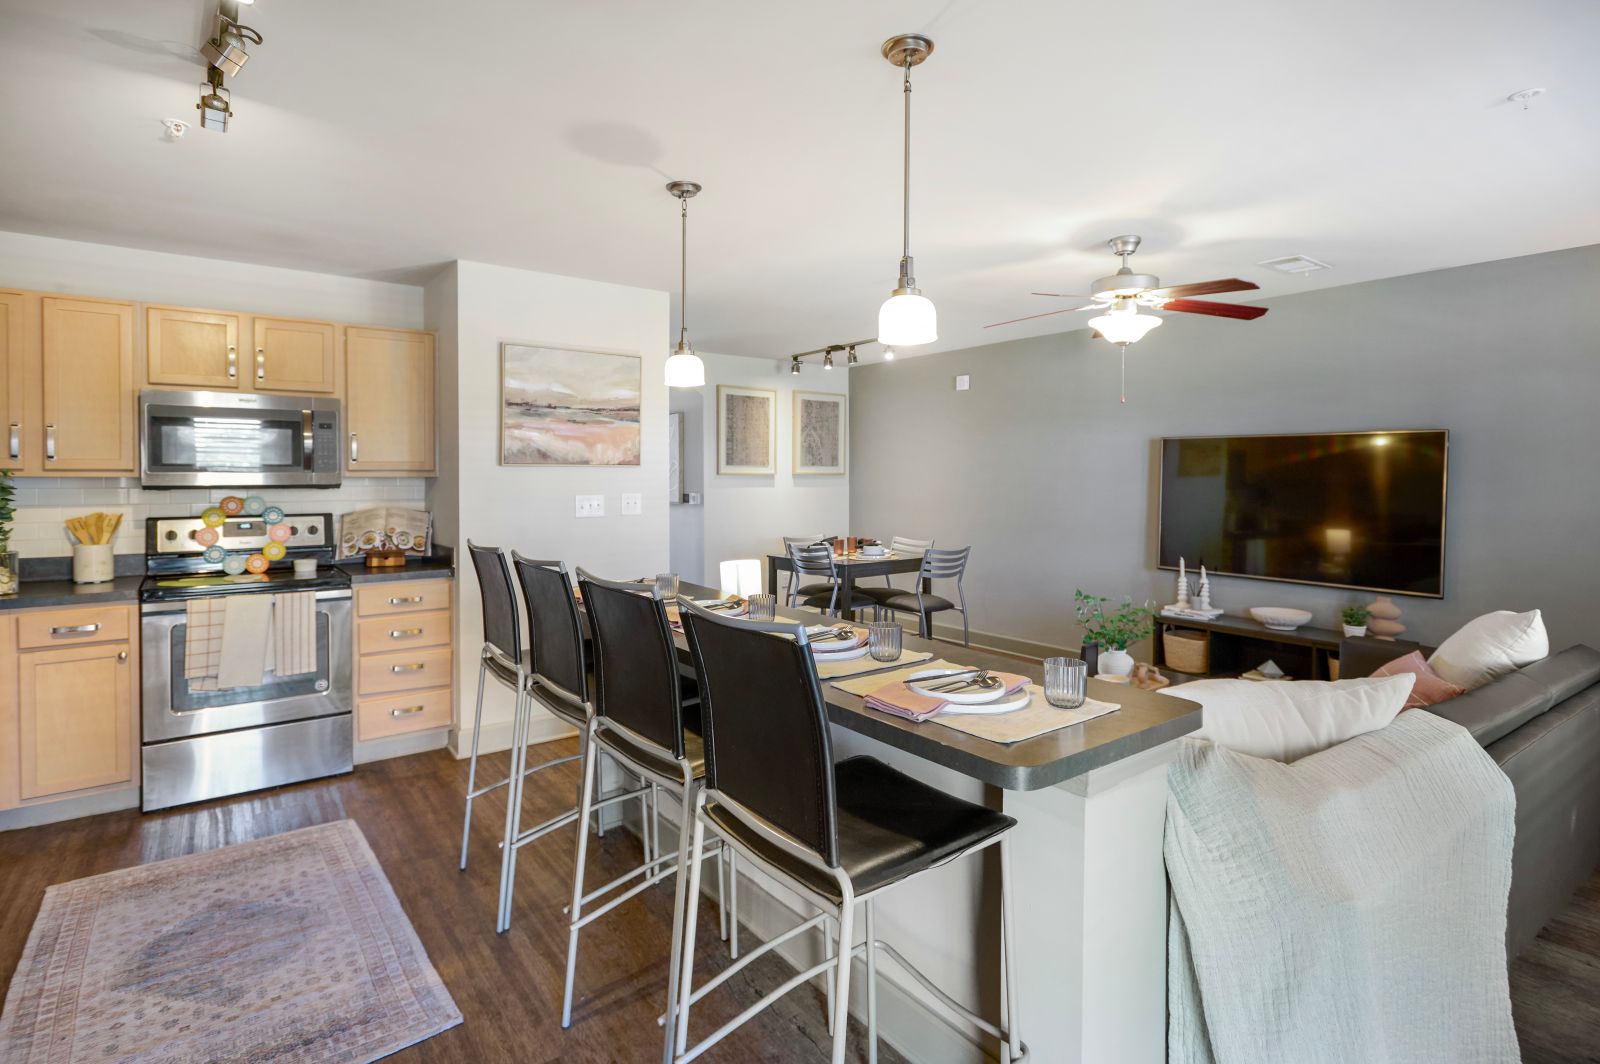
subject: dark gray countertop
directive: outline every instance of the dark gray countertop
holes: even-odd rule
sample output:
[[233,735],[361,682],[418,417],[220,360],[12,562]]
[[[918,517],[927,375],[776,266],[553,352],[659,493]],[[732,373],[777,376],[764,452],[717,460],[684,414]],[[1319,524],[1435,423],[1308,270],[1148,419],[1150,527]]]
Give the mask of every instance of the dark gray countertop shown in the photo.
[[111,581],[101,583],[77,585],[68,580],[25,580],[21,582],[15,595],[0,597],[0,610],[6,610],[83,605],[99,605],[136,602],[143,574],[134,576],[120,576]]
[[348,562],[338,564],[350,574],[353,584],[372,583],[403,580],[451,578],[454,574],[453,558],[447,556],[408,560],[404,567],[369,569],[361,562]]

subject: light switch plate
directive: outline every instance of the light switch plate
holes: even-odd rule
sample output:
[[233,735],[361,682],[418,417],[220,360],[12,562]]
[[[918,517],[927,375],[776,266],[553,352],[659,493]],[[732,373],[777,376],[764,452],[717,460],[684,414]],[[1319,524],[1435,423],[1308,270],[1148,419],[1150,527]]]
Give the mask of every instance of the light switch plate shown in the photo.
[[579,518],[597,518],[605,516],[605,495],[577,495],[576,499],[575,516]]
[[685,502],[690,505],[700,505],[702,502],[702,495],[698,492],[687,492]]
[[642,515],[642,493],[622,493],[621,498],[620,511],[621,515]]
[[957,391],[963,391],[970,390],[971,383],[970,374],[957,375],[954,379],[954,389]]

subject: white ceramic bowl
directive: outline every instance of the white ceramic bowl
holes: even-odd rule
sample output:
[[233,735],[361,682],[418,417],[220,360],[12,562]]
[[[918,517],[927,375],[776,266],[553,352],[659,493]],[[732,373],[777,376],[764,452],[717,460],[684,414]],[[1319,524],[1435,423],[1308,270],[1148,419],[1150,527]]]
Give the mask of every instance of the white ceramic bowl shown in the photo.
[[868,545],[860,548],[859,553],[865,557],[881,557],[887,555],[887,549],[880,545]]
[[1251,617],[1270,629],[1280,631],[1291,631],[1311,621],[1313,614],[1306,610],[1282,607],[1254,607],[1249,610]]

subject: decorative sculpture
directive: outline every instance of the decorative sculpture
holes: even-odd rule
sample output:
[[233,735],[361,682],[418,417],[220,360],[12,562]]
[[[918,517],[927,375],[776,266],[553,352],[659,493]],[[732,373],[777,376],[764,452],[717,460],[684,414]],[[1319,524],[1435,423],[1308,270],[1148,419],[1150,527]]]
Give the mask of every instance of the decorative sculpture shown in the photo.
[[1176,609],[1188,609],[1190,604],[1185,562],[1184,558],[1180,557],[1176,582]]
[[1377,638],[1392,641],[1406,631],[1406,626],[1398,621],[1402,611],[1388,596],[1380,595],[1368,607],[1368,617],[1367,628],[1368,634]]
[[1197,595],[1196,610],[1203,612],[1212,612],[1213,608],[1210,599],[1210,586],[1206,568],[1202,563],[1201,572]]

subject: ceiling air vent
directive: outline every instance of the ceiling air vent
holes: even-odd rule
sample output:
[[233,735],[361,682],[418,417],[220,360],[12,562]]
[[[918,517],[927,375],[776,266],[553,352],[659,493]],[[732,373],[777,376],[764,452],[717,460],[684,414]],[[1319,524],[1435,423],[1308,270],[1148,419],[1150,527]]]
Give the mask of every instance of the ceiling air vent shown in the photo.
[[1305,256],[1296,255],[1261,261],[1257,265],[1268,267],[1287,274],[1303,274],[1332,268],[1327,263]]

